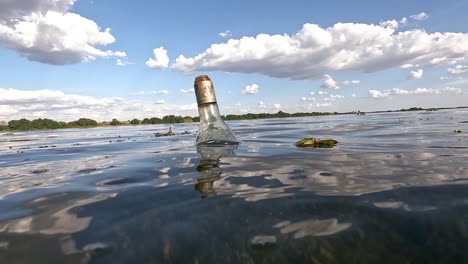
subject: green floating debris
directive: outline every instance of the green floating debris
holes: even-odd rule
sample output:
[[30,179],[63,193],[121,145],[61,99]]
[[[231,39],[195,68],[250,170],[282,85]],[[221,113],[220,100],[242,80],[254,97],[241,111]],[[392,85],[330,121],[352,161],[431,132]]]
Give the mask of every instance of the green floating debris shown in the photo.
[[321,140],[313,138],[304,138],[304,139],[297,141],[295,145],[298,147],[302,147],[305,148],[309,147],[318,148],[330,148],[334,146],[339,142],[333,139]]

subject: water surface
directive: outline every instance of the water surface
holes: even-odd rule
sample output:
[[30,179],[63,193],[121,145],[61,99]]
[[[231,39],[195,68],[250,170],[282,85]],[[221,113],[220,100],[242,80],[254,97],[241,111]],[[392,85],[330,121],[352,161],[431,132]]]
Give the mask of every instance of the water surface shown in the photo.
[[[163,125],[26,132],[0,136],[0,263],[54,263],[375,263],[460,263],[468,260],[468,111],[460,109],[429,112],[409,112],[242,121],[227,123],[242,141],[238,147],[210,148],[197,149],[194,144],[198,124],[177,124],[172,127],[177,136],[154,138],[154,132],[166,132],[168,127]],[[293,143],[305,137],[339,140],[335,148],[296,148]]]

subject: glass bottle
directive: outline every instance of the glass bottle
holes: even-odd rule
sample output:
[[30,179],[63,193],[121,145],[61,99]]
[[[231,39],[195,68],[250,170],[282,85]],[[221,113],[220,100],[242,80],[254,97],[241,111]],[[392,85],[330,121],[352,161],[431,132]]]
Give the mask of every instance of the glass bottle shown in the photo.
[[239,141],[229,127],[224,122],[220,115],[212,82],[207,75],[202,75],[195,78],[194,87],[198,105],[198,109],[200,120],[200,124],[196,139],[196,145],[205,144],[216,144],[220,145],[237,144],[239,143]]

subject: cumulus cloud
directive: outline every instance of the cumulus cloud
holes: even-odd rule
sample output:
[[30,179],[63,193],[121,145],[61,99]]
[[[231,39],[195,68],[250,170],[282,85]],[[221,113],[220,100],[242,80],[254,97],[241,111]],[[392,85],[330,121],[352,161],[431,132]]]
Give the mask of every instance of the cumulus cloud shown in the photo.
[[421,13],[409,16],[411,17],[409,18],[411,18],[418,21],[426,20],[429,16],[424,12],[421,12]]
[[194,93],[194,89],[180,89],[179,91],[184,94]]
[[419,69],[415,71],[411,71],[407,78],[408,80],[413,79],[421,79],[423,75],[423,70],[421,69]]
[[121,58],[126,57],[126,53],[121,51],[103,50],[96,48],[114,43],[115,39],[108,28],[103,30],[93,21],[69,11],[76,0],[26,0],[16,1],[0,1],[0,45],[15,51],[30,60],[53,65],[60,65],[91,61],[97,58]]
[[259,89],[259,86],[257,84],[253,84],[251,85],[247,85],[244,90],[241,91],[242,94],[257,94]]
[[434,94],[440,94],[445,92],[456,93],[462,93],[462,90],[459,88],[451,87],[447,87],[445,88],[440,89],[424,88],[418,88],[414,90],[409,90],[397,88],[395,88],[388,90],[369,90],[369,96],[372,98],[383,98],[396,95],[413,95]]
[[169,63],[169,58],[167,54],[167,50],[164,49],[164,47],[161,47],[153,49],[153,52],[154,58],[150,58],[146,61],[146,65],[150,68],[157,69],[167,68]]
[[466,65],[457,65],[453,68],[448,68],[448,72],[452,74],[460,74],[467,73],[468,71],[468,66]]
[[322,80],[323,83],[322,84],[320,87],[326,89],[340,89],[340,87],[338,86],[336,81],[329,75],[324,75],[321,80]]
[[227,31],[222,32],[221,31],[218,35],[224,38],[225,37],[230,36],[231,35],[230,30],[225,30]]
[[30,91],[13,89],[0,88],[0,120],[8,121],[13,119],[26,118],[30,119],[39,118],[52,118],[56,120],[70,121],[79,119],[81,117],[91,118],[99,121],[110,120],[113,118],[117,118],[121,120],[128,120],[133,118],[160,117],[171,114],[186,116],[187,115],[197,115],[197,103],[186,105],[169,104],[162,100],[155,101],[131,101],[116,97],[107,97],[101,98],[71,94],[67,94],[61,91],[47,90],[34,90]]
[[265,101],[259,101],[258,103],[258,107],[261,108],[265,108],[268,106],[263,102]]
[[437,63],[447,63],[468,55],[468,33],[459,33],[441,32],[429,33],[422,29],[414,29],[406,31],[397,31],[399,23],[393,20],[381,24],[339,23],[327,28],[323,28],[315,24],[305,24],[297,33],[290,35],[285,34],[279,35],[260,34],[254,37],[245,36],[239,39],[231,39],[223,43],[213,44],[204,51],[193,57],[186,57],[181,54],[171,66],[175,70],[188,74],[192,74],[197,71],[219,71],[249,73],[257,73],[273,77],[295,79],[319,79],[328,72],[349,70],[365,72],[374,72],[399,67],[406,64],[420,65],[422,67],[436,63],[437,59],[444,58]]

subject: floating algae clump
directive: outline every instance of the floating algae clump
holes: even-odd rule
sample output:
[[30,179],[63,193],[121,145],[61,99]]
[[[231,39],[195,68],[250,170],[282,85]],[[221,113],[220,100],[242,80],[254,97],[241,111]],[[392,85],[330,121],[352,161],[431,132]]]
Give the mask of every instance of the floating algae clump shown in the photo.
[[298,147],[302,147],[325,148],[330,148],[334,146],[338,143],[338,141],[331,139],[324,140],[320,140],[315,138],[304,138],[304,139],[297,141],[295,145]]

